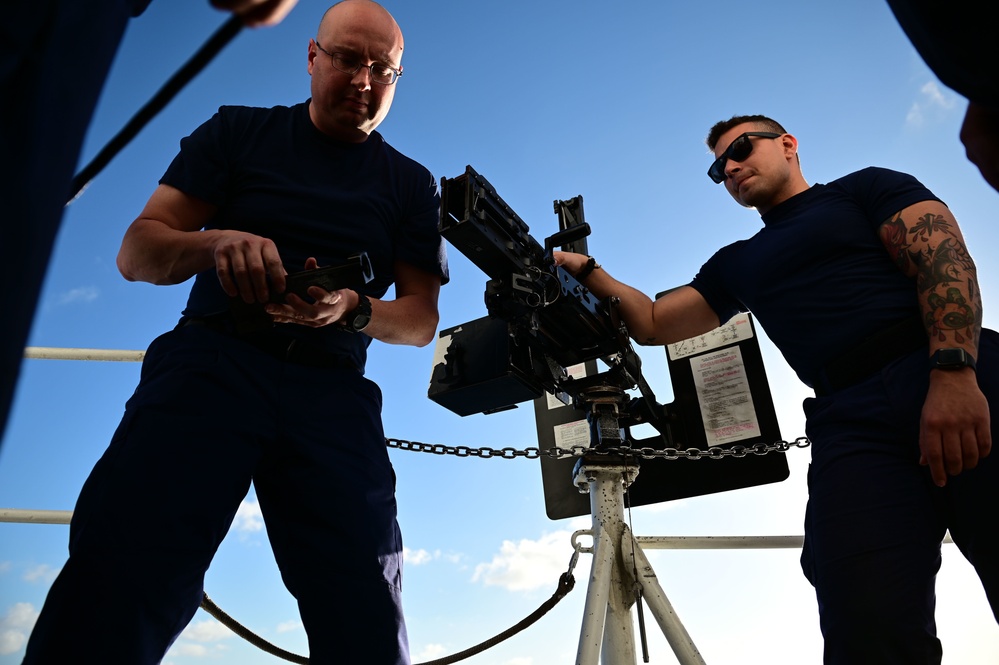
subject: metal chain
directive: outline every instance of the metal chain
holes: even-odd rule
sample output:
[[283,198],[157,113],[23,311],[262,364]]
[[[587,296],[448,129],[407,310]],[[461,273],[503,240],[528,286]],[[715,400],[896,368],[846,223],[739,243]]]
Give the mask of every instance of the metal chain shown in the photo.
[[453,446],[417,442],[390,438],[386,438],[386,444],[390,448],[441,455],[454,455],[458,457],[468,457],[514,459],[520,457],[531,459],[537,459],[543,456],[555,459],[588,455],[637,457],[643,459],[717,459],[728,457],[745,457],[749,455],[763,455],[773,452],[786,452],[792,448],[807,448],[811,442],[805,437],[798,437],[793,442],[781,441],[769,444],[760,443],[747,446],[737,444],[726,448],[715,447],[707,450],[696,448],[681,449],[669,447],[660,449],[649,447],[610,447],[595,449],[584,446],[573,446],[569,448],[553,447],[543,450],[537,447],[529,447],[521,450],[512,447],[496,448],[487,447]]

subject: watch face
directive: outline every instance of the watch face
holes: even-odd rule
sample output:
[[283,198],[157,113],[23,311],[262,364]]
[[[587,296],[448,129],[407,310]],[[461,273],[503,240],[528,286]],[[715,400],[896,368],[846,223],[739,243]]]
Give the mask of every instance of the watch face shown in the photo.
[[964,355],[961,349],[941,349],[937,355],[937,363],[940,365],[949,365],[947,366],[963,364],[964,359]]
[[349,327],[355,331],[361,331],[367,326],[371,318],[371,304],[367,297],[360,293],[357,307],[353,312],[351,317],[348,323]]
[[974,367],[973,361],[963,349],[959,348],[946,348],[937,350],[931,358],[931,367],[941,369],[960,369],[966,367]]
[[351,326],[354,330],[361,331],[367,326],[370,321],[370,316],[366,314],[362,313],[358,313],[351,322]]

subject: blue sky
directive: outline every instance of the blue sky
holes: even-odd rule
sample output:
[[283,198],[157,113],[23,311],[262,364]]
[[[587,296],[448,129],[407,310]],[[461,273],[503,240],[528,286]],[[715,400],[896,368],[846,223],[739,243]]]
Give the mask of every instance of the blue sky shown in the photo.
[[[779,119],[798,139],[805,178],[815,184],[872,164],[913,173],[952,207],[978,265],[989,328],[999,326],[992,294],[999,293],[997,197],[966,159],[957,137],[966,102],[935,79],[913,50],[883,2],[802,3],[791,0],[710,3],[428,0],[386,3],[406,34],[405,70],[392,111],[380,130],[391,144],[425,164],[438,178],[458,176],[469,163],[489,180],[540,240],[557,230],[552,201],[582,194],[591,227],[590,252],[616,276],[651,294],[687,282],[714,250],[759,228],[759,215],[739,207],[704,175],[710,161],[703,139],[711,123],[735,114],[763,113]],[[32,346],[140,349],[175,323],[190,288],[126,283],[113,266],[122,233],[141,208],[184,137],[223,104],[294,104],[307,98],[306,50],[326,3],[303,0],[277,28],[243,32],[100,176],[67,212],[30,340]],[[407,548],[404,599],[415,663],[460,651],[513,625],[550,595],[572,552],[569,536],[589,519],[548,520],[537,460],[460,459],[395,450],[400,519]],[[788,665],[820,661],[821,644],[812,589],[800,574],[797,550],[649,552],[662,586],[707,662]],[[108,441],[139,375],[136,363],[27,360],[0,456],[0,507],[68,510]],[[89,134],[83,161],[91,157],[226,18],[203,0],[157,1],[129,27]],[[457,446],[525,447],[537,445],[533,409],[461,418],[426,399],[433,349],[374,344],[367,373],[383,387],[387,436]],[[227,612],[282,648],[304,654],[306,642],[293,601],[280,582],[252,493],[209,571],[205,589]],[[781,483],[633,509],[633,528],[638,535],[800,535],[808,452],[794,449],[788,456],[792,476]],[[24,639],[66,554],[67,527],[0,523],[0,665],[20,662]],[[953,546],[946,546],[938,586],[938,621],[947,665],[982,665],[999,661],[999,632],[972,570]],[[584,554],[577,569],[578,588],[536,626],[469,662],[475,665],[539,665],[572,662],[576,650],[590,558]],[[164,661],[173,665],[275,663],[200,612]],[[452,281],[441,293],[441,328],[484,316],[485,276],[456,250],[450,249]],[[807,394],[764,335],[761,343],[784,439],[804,435],[800,402]],[[643,347],[644,372],[662,403],[673,400],[663,349]],[[676,662],[650,618],[652,663]],[[331,424],[344,415],[330,407]]]

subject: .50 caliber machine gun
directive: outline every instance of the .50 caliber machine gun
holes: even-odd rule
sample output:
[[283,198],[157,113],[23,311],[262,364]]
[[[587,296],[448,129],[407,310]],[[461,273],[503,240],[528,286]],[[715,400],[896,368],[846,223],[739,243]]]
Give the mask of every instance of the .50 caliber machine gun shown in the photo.
[[[553,202],[561,230],[546,239],[543,247],[529,234],[529,227],[503,200],[488,181],[468,165],[464,174],[452,179],[441,178],[442,202],[440,230],[442,235],[490,278],[486,285],[485,302],[489,316],[441,332],[429,394],[433,400],[460,415],[501,411],[549,392],[567,404],[581,405],[594,392],[608,387],[618,392],[638,387],[644,396],[634,414],[636,422],[655,421],[663,416],[641,374],[641,362],[617,313],[618,299],[599,300],[562,267],[555,265],[552,254],[556,246],[579,250],[590,230],[583,218],[582,198]],[[565,368],[600,359],[608,370],[576,379]]]

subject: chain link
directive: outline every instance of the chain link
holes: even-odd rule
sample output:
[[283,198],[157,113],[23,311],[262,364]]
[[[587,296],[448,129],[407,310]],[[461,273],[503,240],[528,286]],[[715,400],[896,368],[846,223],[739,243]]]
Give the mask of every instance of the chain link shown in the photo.
[[807,448],[811,442],[805,437],[799,437],[790,442],[782,441],[769,444],[760,443],[747,446],[737,444],[726,448],[714,447],[707,450],[696,448],[681,449],[669,447],[660,449],[649,447],[610,447],[595,449],[585,446],[573,446],[569,448],[553,447],[543,450],[537,447],[530,447],[520,450],[512,447],[496,448],[486,447],[452,446],[386,438],[386,444],[390,448],[441,455],[454,455],[458,457],[468,457],[514,459],[518,458],[537,459],[543,456],[554,459],[590,455],[635,457],[648,460],[655,459],[722,459],[728,457],[745,457],[749,455],[763,455],[775,452],[786,452],[792,448]]

